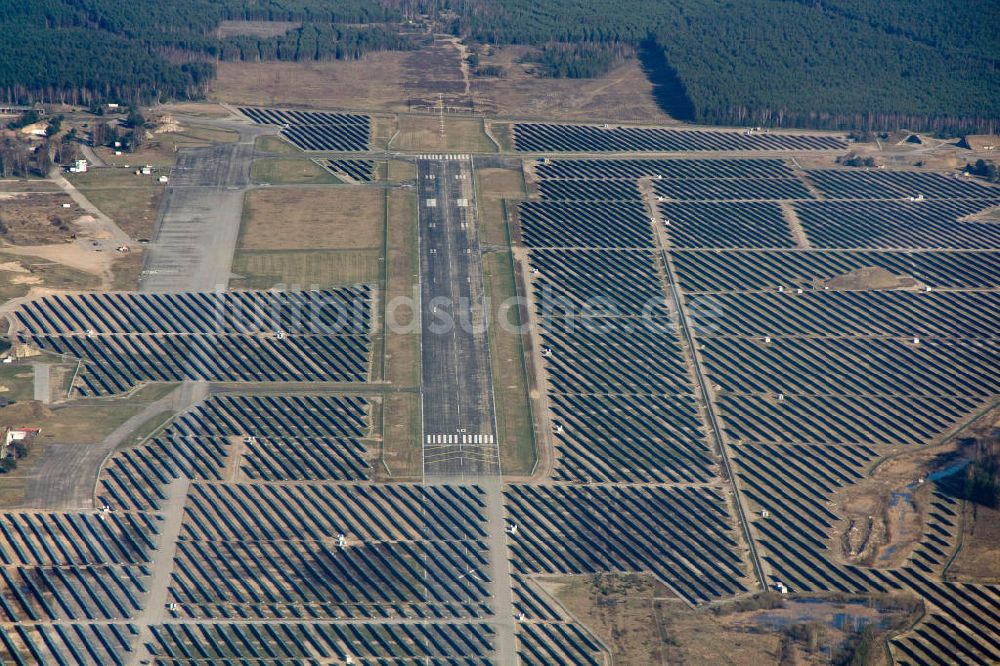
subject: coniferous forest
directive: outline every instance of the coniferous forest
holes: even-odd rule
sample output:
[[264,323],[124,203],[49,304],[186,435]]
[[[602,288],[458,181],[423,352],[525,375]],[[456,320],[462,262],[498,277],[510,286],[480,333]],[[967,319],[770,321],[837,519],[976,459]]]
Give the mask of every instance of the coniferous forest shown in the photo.
[[[955,132],[994,132],[1000,116],[1000,44],[994,33],[1000,22],[1000,4],[992,0],[789,0],[523,0],[164,0],[134,4],[113,0],[0,0],[0,99],[6,102],[58,101],[84,104],[109,99],[144,101],[198,97],[212,77],[217,60],[315,60],[357,58],[372,50],[413,48],[414,36],[401,29],[409,19],[430,18],[440,28],[482,44],[532,44],[539,76],[596,77],[617,64],[624,54],[638,53],[668,111],[680,118],[705,123],[871,129],[907,129]],[[302,24],[282,35],[218,37],[215,30],[223,19],[294,21]]]

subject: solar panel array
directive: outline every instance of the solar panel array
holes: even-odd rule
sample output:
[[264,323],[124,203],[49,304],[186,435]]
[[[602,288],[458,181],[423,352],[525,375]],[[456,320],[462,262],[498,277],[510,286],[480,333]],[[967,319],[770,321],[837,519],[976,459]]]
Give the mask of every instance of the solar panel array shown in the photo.
[[[769,585],[782,584],[794,592],[914,592],[928,603],[928,614],[914,630],[892,640],[893,655],[907,663],[992,663],[1000,659],[1000,587],[942,582],[942,572],[955,550],[962,506],[930,483],[922,533],[892,566],[861,566],[849,553],[834,555],[833,530],[843,530],[843,513],[831,503],[862,481],[885,455],[936,440],[1000,395],[1000,340],[992,313],[1000,310],[999,225],[981,214],[1000,201],[997,188],[927,171],[800,170],[783,160],[549,159],[530,164],[542,199],[519,206],[520,241],[529,249],[528,267],[541,335],[558,476],[584,485],[512,487],[508,497],[512,517],[531,526],[532,538],[516,539],[514,564],[518,572],[647,569],[692,602],[715,598],[741,588],[741,567],[727,555],[736,544],[725,530],[686,537],[661,524],[654,497],[664,491],[676,517],[703,528],[712,512],[726,509],[697,485],[690,491],[701,510],[690,510],[672,483],[710,483],[716,473],[712,449],[701,448],[703,467],[690,463],[704,425],[691,389],[688,351],[656,323],[674,320],[665,288],[668,270],[682,288],[702,364],[729,446]],[[656,133],[518,125],[521,150],[649,150]],[[666,552],[640,535],[671,533]],[[650,484],[637,489],[586,484],[604,480]],[[698,569],[699,554],[714,547],[715,568]],[[691,569],[680,573],[670,565],[673,547]],[[643,326],[630,321],[645,310]],[[667,422],[674,439],[661,436]]]
[[288,110],[246,107],[241,107],[239,111],[257,124],[276,125],[282,126],[281,134],[302,150],[313,151],[334,151],[339,152],[364,151],[369,148],[371,136],[371,117],[363,114]]
[[370,290],[364,285],[336,290],[299,292],[242,292],[158,294],[89,294],[45,297],[28,303],[17,312],[20,342],[53,353],[81,359],[83,364],[75,390],[84,395],[102,395],[125,392],[143,381],[176,381],[186,379],[239,382],[290,381],[363,381],[370,362]]
[[628,127],[607,127],[534,123],[515,123],[513,127],[516,150],[530,152],[641,152],[777,150],[827,150],[844,148],[848,144],[838,136],[722,130],[705,130]]

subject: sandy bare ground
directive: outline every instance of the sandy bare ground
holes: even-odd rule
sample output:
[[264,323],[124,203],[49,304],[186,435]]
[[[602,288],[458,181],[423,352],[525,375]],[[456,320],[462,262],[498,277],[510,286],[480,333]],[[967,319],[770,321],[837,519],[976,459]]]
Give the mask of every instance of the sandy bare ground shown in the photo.
[[38,257],[87,273],[95,275],[105,279],[110,279],[114,261],[119,255],[113,251],[104,251],[98,252],[80,243],[60,244],[16,247],[10,246],[3,248],[4,253],[23,256]]
[[111,219],[90,202],[81,192],[62,176],[58,168],[54,168],[50,173],[50,179],[71,197],[79,207],[83,209],[92,216],[106,237],[116,243],[127,244],[131,242],[131,238]]

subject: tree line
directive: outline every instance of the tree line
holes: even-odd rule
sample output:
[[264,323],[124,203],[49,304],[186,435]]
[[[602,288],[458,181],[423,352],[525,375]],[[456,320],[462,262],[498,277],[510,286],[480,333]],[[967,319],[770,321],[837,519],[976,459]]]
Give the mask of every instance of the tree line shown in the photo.
[[687,120],[710,123],[890,130],[905,128],[921,131],[956,133],[996,131],[1000,114],[1000,42],[995,37],[995,27],[1000,21],[1000,4],[987,0],[952,3],[945,0],[747,0],[722,4],[711,0],[661,0],[652,3],[635,0],[594,0],[584,3],[573,0],[465,0],[453,31],[490,44],[627,44],[642,48],[661,62],[645,62],[646,70],[663,76],[654,80],[666,110]]
[[[625,54],[636,48],[663,107],[677,118],[704,123],[872,130],[906,129],[945,133],[995,133],[1000,115],[1000,40],[995,39],[995,26],[1000,24],[1000,3],[990,0],[746,0],[725,3],[709,0],[310,0],[180,0],[128,3],[117,0],[9,0],[0,16],[0,102],[123,100],[198,97],[214,74],[216,60],[316,60],[359,57],[372,50],[411,48],[403,22],[428,15],[453,33],[480,44],[524,44],[536,47],[533,57],[542,76],[599,77]],[[302,25],[277,37],[216,37],[214,32],[222,19],[301,21]]]

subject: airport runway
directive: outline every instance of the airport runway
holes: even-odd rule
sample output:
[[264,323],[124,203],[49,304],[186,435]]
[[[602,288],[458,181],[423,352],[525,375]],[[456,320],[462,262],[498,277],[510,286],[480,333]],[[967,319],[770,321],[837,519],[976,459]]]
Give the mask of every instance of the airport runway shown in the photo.
[[423,446],[425,477],[445,477],[470,480],[500,473],[498,446],[496,438],[487,323],[484,305],[481,260],[476,224],[472,164],[470,159],[445,158],[417,160],[418,176],[422,341]]

